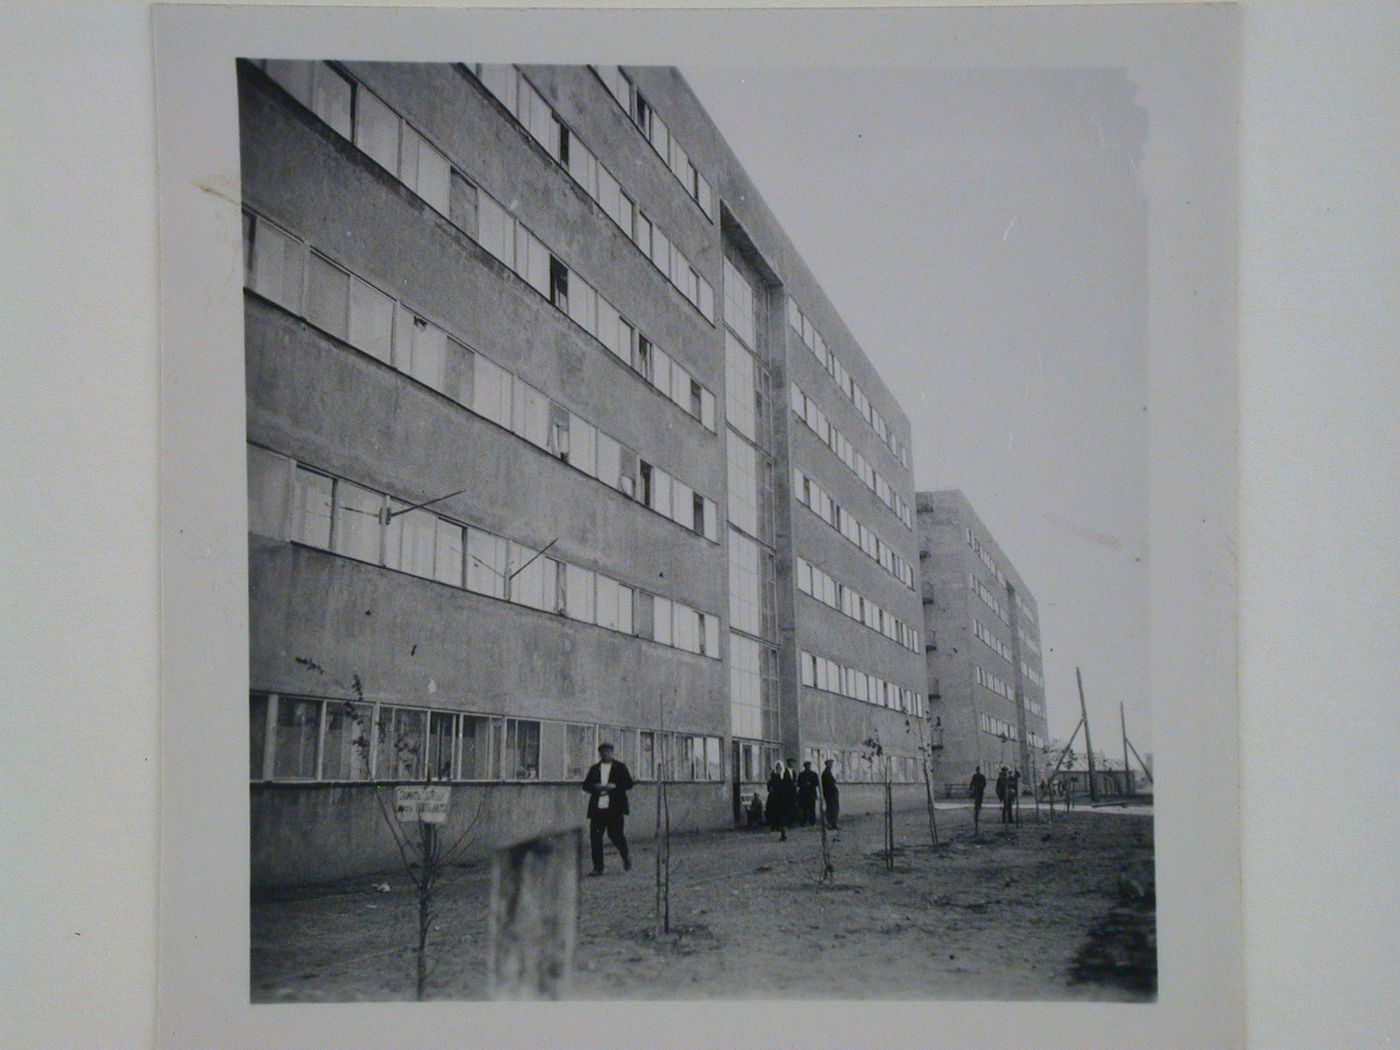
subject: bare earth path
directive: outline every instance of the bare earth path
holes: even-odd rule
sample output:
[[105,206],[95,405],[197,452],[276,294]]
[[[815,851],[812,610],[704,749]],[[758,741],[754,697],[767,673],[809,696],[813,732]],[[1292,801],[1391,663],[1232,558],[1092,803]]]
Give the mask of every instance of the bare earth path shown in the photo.
[[[970,808],[939,808],[940,849],[930,849],[923,810],[896,814],[898,851],[895,872],[884,871],[879,816],[851,816],[834,836],[835,883],[821,886],[817,829],[796,829],[784,844],[771,833],[715,832],[673,839],[672,935],[652,939],[654,852],[648,842],[635,845],[633,870],[624,874],[610,849],[606,876],[582,881],[576,998],[776,998],[1145,999],[1156,990],[1151,817],[1080,810],[1037,825],[1023,809],[1023,825],[1009,835],[984,819],[980,841],[973,840]],[[252,911],[252,996],[262,1002],[402,999],[413,996],[415,905],[403,872],[254,899]],[[479,998],[485,995],[485,905],[490,880],[484,864],[453,873],[436,921],[431,998]]]

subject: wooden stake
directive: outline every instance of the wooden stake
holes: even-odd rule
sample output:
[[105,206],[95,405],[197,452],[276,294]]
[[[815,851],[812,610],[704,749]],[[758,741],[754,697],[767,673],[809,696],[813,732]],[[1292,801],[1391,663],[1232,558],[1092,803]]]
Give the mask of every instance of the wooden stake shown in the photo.
[[1124,769],[1124,779],[1123,792],[1125,796],[1129,793],[1130,775],[1130,769],[1128,759],[1128,749],[1124,708],[1124,704],[1120,700],[1120,724],[1122,736]]
[[1076,665],[1076,675],[1081,706],[1081,716],[1085,733],[1088,758],[1088,774],[1091,803],[1097,801],[1098,797],[1095,776],[1094,757],[1087,714],[1081,670]]

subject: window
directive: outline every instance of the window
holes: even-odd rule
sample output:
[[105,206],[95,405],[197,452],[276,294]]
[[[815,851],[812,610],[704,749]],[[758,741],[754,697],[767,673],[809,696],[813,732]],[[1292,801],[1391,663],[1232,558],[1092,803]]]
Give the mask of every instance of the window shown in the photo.
[[756,392],[755,365],[752,356],[730,332],[726,332],[726,389],[727,417],[732,426],[751,440],[756,440]]
[[426,711],[386,706],[380,708],[375,761],[375,777],[386,780],[418,780],[424,777],[426,758]]
[[570,438],[570,412],[557,405],[550,404],[550,411],[548,446],[548,451],[553,455],[567,462],[571,459]]
[[488,359],[478,355],[475,362],[473,398],[471,406],[474,411],[508,429],[511,421],[512,390],[513,376]]
[[400,123],[398,116],[373,94],[361,87],[356,100],[356,119],[354,141],[359,148],[391,173],[398,174]]
[[420,135],[405,124],[402,128],[400,147],[400,163],[399,176],[400,180],[440,213],[446,216],[450,213],[450,165],[446,157],[433,147]]
[[505,540],[478,529],[467,528],[466,581],[467,589],[482,594],[499,598],[505,597],[505,584],[507,556],[507,545]]
[[453,224],[473,238],[480,238],[477,187],[460,174],[455,169],[451,171],[449,207],[449,218]]
[[560,159],[574,179],[596,200],[599,196],[599,172],[595,157],[582,143],[571,135],[565,127],[561,124],[561,154]]
[[394,300],[367,283],[356,278],[351,278],[349,289],[349,308],[348,341],[353,345],[386,363],[391,363],[394,304]]
[[436,535],[434,547],[433,579],[461,588],[464,582],[463,570],[464,556],[464,531],[462,526],[437,518],[435,526]]
[[694,531],[701,534],[706,534],[705,520],[705,498],[698,493],[692,493],[690,518],[689,527]]
[[505,780],[538,780],[540,767],[540,722],[509,718],[505,721],[504,768]]
[[541,294],[548,299],[550,292],[549,284],[551,255],[543,243],[521,224],[515,224],[515,272]]
[[549,437],[550,403],[544,395],[516,377],[513,384],[512,431],[538,447],[547,448]]
[[576,274],[571,275],[565,269],[565,294],[568,300],[567,312],[571,319],[591,335],[597,328],[598,298],[595,289]]
[[515,268],[515,245],[514,220],[499,203],[489,196],[483,193],[478,195],[478,208],[480,231],[480,243],[489,252],[508,267]]
[[353,87],[342,75],[324,63],[299,60],[268,60],[265,71],[294,97],[342,135],[349,139],[351,133],[351,115]]
[[672,511],[673,479],[667,472],[658,467],[652,467],[651,497],[648,501],[649,506],[664,517],[671,517]]
[[668,599],[657,596],[653,597],[653,640],[666,645],[672,645],[673,641],[672,608],[674,604]]
[[620,461],[621,449],[617,442],[602,431],[597,431],[597,466],[596,477],[612,487],[622,489],[630,495],[630,490],[623,488],[621,477],[621,466]]
[[648,731],[640,731],[639,736],[639,753],[637,766],[638,770],[637,777],[643,780],[656,780],[656,760],[655,733]]
[[345,339],[348,333],[349,275],[316,252],[312,252],[309,258],[305,315],[309,321],[339,339]]
[[[493,730],[499,726],[499,720],[481,716],[462,715],[460,721],[461,752],[459,774],[463,780],[491,780],[500,778],[499,763],[499,738]],[[498,741],[493,748],[493,740]]]
[[294,491],[292,537],[299,542],[324,549],[330,549],[333,506],[334,482],[329,477],[298,467],[294,476]]
[[731,627],[753,635],[764,634],[761,613],[760,590],[762,579],[761,553],[757,544],[735,531],[729,531],[729,591]]
[[373,722],[373,710],[371,706],[346,702],[326,701],[321,776],[321,780],[365,780],[370,778],[371,727]]
[[652,366],[650,377],[652,384],[665,396],[669,397],[672,383],[672,360],[664,351],[653,345],[651,348]]
[[335,517],[333,539],[333,549],[336,553],[379,565],[382,528],[379,516],[384,503],[383,496],[342,480],[335,485]]
[[546,595],[545,576],[545,559],[541,558],[538,551],[515,542],[508,542],[509,555],[506,574],[509,580],[508,595],[511,601],[534,609],[552,611],[553,595]]
[[731,632],[729,637],[730,677],[730,705],[731,729],[735,736],[755,738],[776,736],[776,693],[771,650],[749,638]]
[[704,738],[705,750],[705,760],[704,779],[711,781],[720,781],[724,779],[721,752],[722,740],[718,737],[708,736]]
[[247,448],[248,492],[248,520],[250,533],[280,539],[286,538],[292,465],[290,460],[251,445]]
[[618,609],[616,630],[625,634],[634,634],[634,613],[633,602],[634,592],[632,588],[619,584],[618,589]]
[[592,571],[573,564],[565,564],[565,613],[569,618],[590,623],[594,623],[595,583],[595,575]]
[[316,779],[318,769],[321,701],[276,698],[277,707],[273,723],[272,762],[272,776],[277,779]]
[[592,425],[571,413],[568,421],[569,437],[569,461],[579,469],[592,476],[597,476],[596,449],[597,431]]
[[252,290],[294,312],[301,311],[301,297],[303,257],[303,244],[261,218],[249,216],[250,224],[246,231],[248,257],[245,261],[245,279]]
[[395,318],[394,361],[395,367],[435,390],[443,390],[445,383],[446,336],[443,331],[400,305]]
[[513,114],[517,112],[517,94],[519,83],[519,78],[513,66],[498,64],[487,64],[479,67],[477,74],[483,85]]
[[427,762],[426,775],[430,780],[455,780],[454,752],[457,718],[455,714],[443,712],[432,712],[429,717]]
[[[438,520],[432,513],[420,509],[398,513],[389,523],[386,539],[386,566],[426,578],[434,578],[436,566],[435,548]],[[392,500],[391,513],[405,506]]]
[[701,614],[702,634],[702,653],[716,659],[720,658],[719,643],[719,618],[712,614]]
[[474,390],[475,354],[460,343],[449,337],[445,337],[445,346],[444,379],[440,391],[461,405],[470,406],[474,398]]
[[598,575],[596,581],[596,618],[594,622],[599,626],[614,630],[618,629],[619,609],[619,584],[606,576]]
[[565,779],[582,779],[592,763],[592,757],[596,748],[596,728],[592,725],[571,725],[565,725],[565,746],[564,775]]
[[565,313],[569,313],[569,270],[557,257],[551,255],[549,259],[549,297],[552,304]]
[[689,653],[699,653],[701,632],[699,614],[694,610],[678,603],[674,607],[674,646]]

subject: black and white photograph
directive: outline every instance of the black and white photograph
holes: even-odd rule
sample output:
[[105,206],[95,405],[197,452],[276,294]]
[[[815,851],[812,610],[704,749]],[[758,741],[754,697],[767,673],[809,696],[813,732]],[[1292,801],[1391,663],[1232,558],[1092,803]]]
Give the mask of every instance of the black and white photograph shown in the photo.
[[1138,170],[1150,128],[1127,75],[1113,71],[686,70],[651,66],[248,60],[238,62],[248,424],[250,641],[251,993],[255,1001],[486,997],[883,997],[1148,999],[1156,994],[1150,679],[1146,668],[1146,203]]
[[[969,74],[398,63],[250,59],[239,63],[248,403],[252,993],[257,1000],[483,996],[494,992],[619,997],[883,996],[1152,998],[1156,974],[1149,681],[1146,672],[1145,203],[1136,173],[1148,127],[1125,76],[1108,72]],[[787,230],[701,98],[720,102],[802,233]],[[808,233],[840,288],[828,294],[799,248]],[[1098,750],[1077,659],[1097,668]],[[855,301],[868,325],[845,321],[832,296]],[[867,352],[852,332],[866,326],[884,350]]]
[[[1230,780],[1233,760],[1198,773],[1211,749],[1173,747],[1208,724],[1176,721],[1231,651],[1232,570],[1213,541],[1164,589],[1187,532],[1162,521],[1199,512],[1203,535],[1229,526],[1220,486],[1230,469],[1235,20],[1206,8],[1158,15],[1179,42],[1169,62],[1069,58],[1104,13],[1065,11],[1018,23],[1064,60],[990,58],[907,60],[922,36],[958,51],[939,18],[849,23],[859,46],[832,62],[755,49],[787,23],[819,37],[823,19],[756,20],[746,50],[633,44],[611,62],[604,25],[552,50],[501,27],[489,47],[464,30],[458,59],[422,49],[346,50],[317,35],[236,52],[222,71],[235,91],[237,173],[194,180],[203,205],[239,222],[238,354],[217,367],[241,374],[242,473],[246,495],[246,693],[235,702],[248,744],[245,791],[246,993],[250,1005],[509,1000],[1069,1002],[1151,1009],[1160,997],[1159,813]],[[1164,252],[1205,300],[1160,318]],[[1227,859],[1204,821],[1180,846],[1209,865]],[[1163,449],[1198,457],[1194,475],[1163,485]]]

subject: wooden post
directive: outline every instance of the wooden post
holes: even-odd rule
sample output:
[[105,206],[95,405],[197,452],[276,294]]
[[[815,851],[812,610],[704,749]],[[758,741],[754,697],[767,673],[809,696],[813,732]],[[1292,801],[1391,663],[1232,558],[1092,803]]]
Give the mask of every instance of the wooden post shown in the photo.
[[1137,758],[1150,785],[1153,781],[1151,772],[1147,765],[1136,751],[1136,749],[1131,743],[1131,741],[1126,741],[1127,745],[1132,751],[1133,755]]
[[490,998],[510,1000],[560,999],[568,995],[576,937],[582,830],[573,828],[532,838],[496,851],[493,856],[487,961]]
[[1086,739],[1086,749],[1088,757],[1088,774],[1090,797],[1091,803],[1098,800],[1097,789],[1095,778],[1094,757],[1085,701],[1081,669],[1076,665],[1076,676],[1081,707],[1081,713]]
[[1130,768],[1128,760],[1128,749],[1126,733],[1126,726],[1124,708],[1124,704],[1120,700],[1120,723],[1122,735],[1123,749],[1124,773],[1124,781],[1123,790],[1125,797],[1129,793],[1130,775]]

